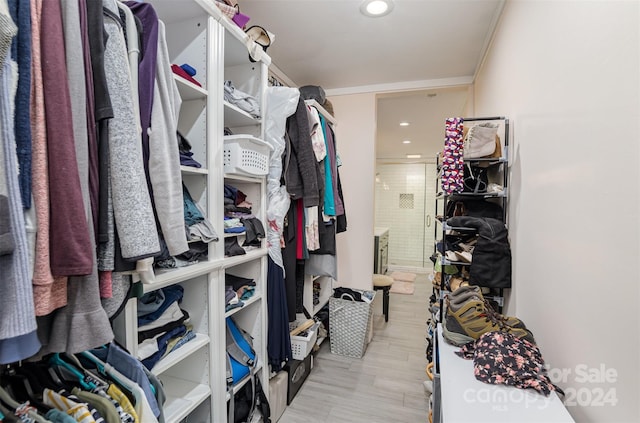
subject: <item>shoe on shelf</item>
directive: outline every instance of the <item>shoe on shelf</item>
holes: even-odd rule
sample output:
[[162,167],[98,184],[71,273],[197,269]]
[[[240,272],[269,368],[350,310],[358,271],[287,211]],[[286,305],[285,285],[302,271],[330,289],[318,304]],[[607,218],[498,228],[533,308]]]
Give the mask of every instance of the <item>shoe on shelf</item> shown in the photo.
[[457,245],[462,251],[472,253],[474,249],[477,242],[477,238],[474,238],[469,241],[465,243],[463,242],[458,242]]
[[448,251],[445,251],[445,257],[448,261],[453,262],[458,262],[459,260],[459,259],[456,254],[456,252],[450,250],[446,250]]
[[462,286],[467,286],[469,285],[468,281],[465,280],[461,277],[457,276],[453,276],[449,279],[449,283],[450,291],[455,292],[455,291]]
[[535,343],[533,335],[529,330],[522,328],[517,328],[507,325],[488,314],[484,302],[478,299],[472,299],[465,302],[461,305],[453,303],[447,298],[447,311],[443,326],[443,334],[446,340],[454,345],[461,346],[467,343],[476,341],[483,334],[496,331],[510,333],[519,338],[528,340],[530,342]]
[[461,251],[455,251],[454,253],[458,260],[459,261],[467,263],[472,263],[472,253],[470,252],[465,251],[459,252]]
[[514,328],[518,328],[527,329],[525,323],[516,317],[510,316],[505,316],[499,313],[490,305],[488,300],[484,298],[481,287],[471,285],[467,284],[461,284],[459,288],[454,291],[452,286],[452,291],[449,295],[450,301],[454,303],[457,308],[465,302],[471,300],[479,300],[484,303],[487,314],[491,315],[494,319]]

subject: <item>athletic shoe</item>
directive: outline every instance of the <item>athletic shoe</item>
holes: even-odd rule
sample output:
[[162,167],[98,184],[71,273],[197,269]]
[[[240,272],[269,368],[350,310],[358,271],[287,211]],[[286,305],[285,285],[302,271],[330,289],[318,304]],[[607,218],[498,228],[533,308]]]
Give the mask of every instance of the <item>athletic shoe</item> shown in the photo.
[[453,303],[447,298],[447,311],[445,321],[443,327],[443,335],[449,342],[455,345],[460,346],[476,340],[482,335],[488,332],[498,331],[510,333],[519,338],[527,340],[535,344],[535,341],[531,332],[526,329],[509,326],[498,320],[488,313],[484,302],[478,299],[469,299],[461,305]]
[[526,329],[526,324],[516,317],[502,315],[495,310],[484,297],[481,291],[481,288],[477,286],[465,285],[460,285],[460,287],[449,294],[449,298],[452,303],[456,304],[456,309],[465,302],[471,299],[479,300],[485,303],[486,313],[492,316],[496,320],[500,321],[509,326],[516,328]]

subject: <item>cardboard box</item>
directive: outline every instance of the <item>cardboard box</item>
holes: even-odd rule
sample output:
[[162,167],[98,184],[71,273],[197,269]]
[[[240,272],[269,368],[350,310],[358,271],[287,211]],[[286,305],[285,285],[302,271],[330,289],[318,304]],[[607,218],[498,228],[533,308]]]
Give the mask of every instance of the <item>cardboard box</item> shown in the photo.
[[288,376],[287,401],[287,405],[289,405],[300,389],[311,371],[312,365],[312,355],[310,354],[303,360],[290,360],[285,366]]

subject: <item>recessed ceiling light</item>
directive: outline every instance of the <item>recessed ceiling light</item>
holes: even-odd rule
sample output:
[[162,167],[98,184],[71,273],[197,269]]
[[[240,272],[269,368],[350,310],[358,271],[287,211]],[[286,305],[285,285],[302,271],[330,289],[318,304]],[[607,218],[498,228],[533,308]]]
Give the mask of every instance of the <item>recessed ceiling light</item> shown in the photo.
[[409,144],[412,142],[409,140],[403,140],[402,143],[405,144]]
[[406,158],[411,159],[416,159],[421,158],[421,155],[419,154],[408,154],[407,153]]
[[399,123],[399,125],[405,127],[410,125],[410,122],[404,121],[403,121]]
[[365,0],[361,5],[360,9],[362,13],[366,16],[371,17],[379,17],[384,16],[390,13],[393,8],[393,4],[391,0]]

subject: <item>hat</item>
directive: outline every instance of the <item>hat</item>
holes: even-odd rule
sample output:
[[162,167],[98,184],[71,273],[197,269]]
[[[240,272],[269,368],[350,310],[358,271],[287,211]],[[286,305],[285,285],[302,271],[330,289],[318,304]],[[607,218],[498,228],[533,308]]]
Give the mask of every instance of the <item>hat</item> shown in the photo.
[[[246,29],[245,32],[247,35],[249,40],[261,47],[264,52],[266,52],[268,47],[270,46],[275,36],[271,33],[260,26],[255,25]],[[261,53],[254,48],[250,48],[249,58],[251,62],[257,61],[261,57]]]

